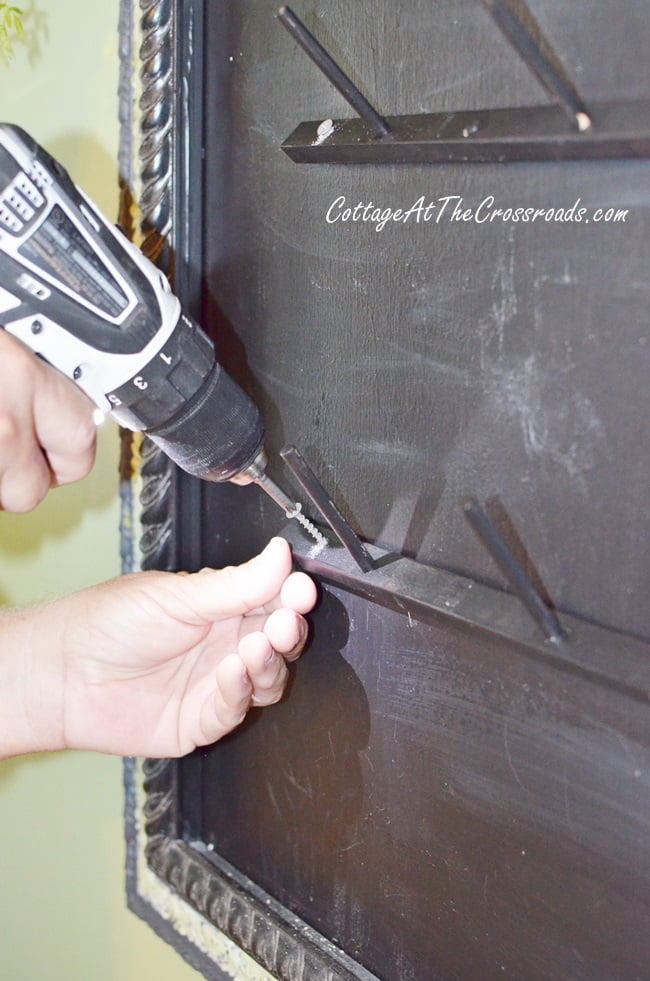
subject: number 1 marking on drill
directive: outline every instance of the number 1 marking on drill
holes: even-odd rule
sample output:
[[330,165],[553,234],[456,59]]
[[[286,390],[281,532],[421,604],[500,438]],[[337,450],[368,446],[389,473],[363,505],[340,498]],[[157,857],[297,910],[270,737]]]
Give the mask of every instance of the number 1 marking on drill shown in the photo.
[[172,362],[172,357],[167,355],[163,352],[160,352],[160,358],[169,366]]

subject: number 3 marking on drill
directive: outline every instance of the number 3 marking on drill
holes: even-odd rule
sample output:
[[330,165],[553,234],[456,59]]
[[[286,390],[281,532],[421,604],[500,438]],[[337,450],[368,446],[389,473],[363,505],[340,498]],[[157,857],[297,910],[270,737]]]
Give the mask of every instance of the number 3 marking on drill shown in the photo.
[[139,390],[145,390],[148,386],[148,382],[141,376],[137,376],[133,379],[133,383]]

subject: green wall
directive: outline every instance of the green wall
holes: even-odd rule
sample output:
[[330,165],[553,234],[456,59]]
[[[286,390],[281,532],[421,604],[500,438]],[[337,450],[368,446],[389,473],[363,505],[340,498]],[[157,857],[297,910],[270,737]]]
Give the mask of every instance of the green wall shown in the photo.
[[[0,762],[0,977],[9,981],[187,981],[201,977],[127,909],[124,894],[121,759],[73,752],[21,758]],[[22,125],[59,158],[110,218],[117,214],[117,0],[87,5],[71,0],[33,0],[26,22],[28,43],[8,67],[0,63],[0,119]],[[101,427],[98,461],[93,473],[80,484],[54,491],[31,515],[0,514],[0,603],[21,606],[110,577],[119,573],[117,474],[118,444],[116,428],[109,421]]]

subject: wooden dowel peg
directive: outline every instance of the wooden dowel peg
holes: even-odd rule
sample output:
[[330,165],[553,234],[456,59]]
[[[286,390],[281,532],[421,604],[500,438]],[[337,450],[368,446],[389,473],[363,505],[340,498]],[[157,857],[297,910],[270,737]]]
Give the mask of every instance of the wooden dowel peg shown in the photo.
[[588,130],[591,126],[591,118],[582,99],[537,23],[528,10],[523,0],[480,0],[506,38],[532,72],[565,112],[572,124],[581,132]]
[[491,520],[475,498],[471,498],[463,502],[463,511],[470,525],[508,581],[514,591],[549,641],[557,643],[565,639],[565,633],[552,609],[547,605]]
[[278,18],[297,43],[298,43],[352,107],[372,128],[377,137],[385,138],[391,134],[390,127],[363,95],[351,80],[306,27],[289,6],[282,6],[278,12]]

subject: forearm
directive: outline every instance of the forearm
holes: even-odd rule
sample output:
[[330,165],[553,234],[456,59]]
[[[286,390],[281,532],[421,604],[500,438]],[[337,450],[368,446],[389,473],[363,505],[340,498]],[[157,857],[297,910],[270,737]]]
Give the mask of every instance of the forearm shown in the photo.
[[24,610],[0,611],[0,757],[8,757],[26,753],[63,748],[62,692],[63,688],[63,659],[61,649],[61,632],[55,618],[48,617],[48,606]]

